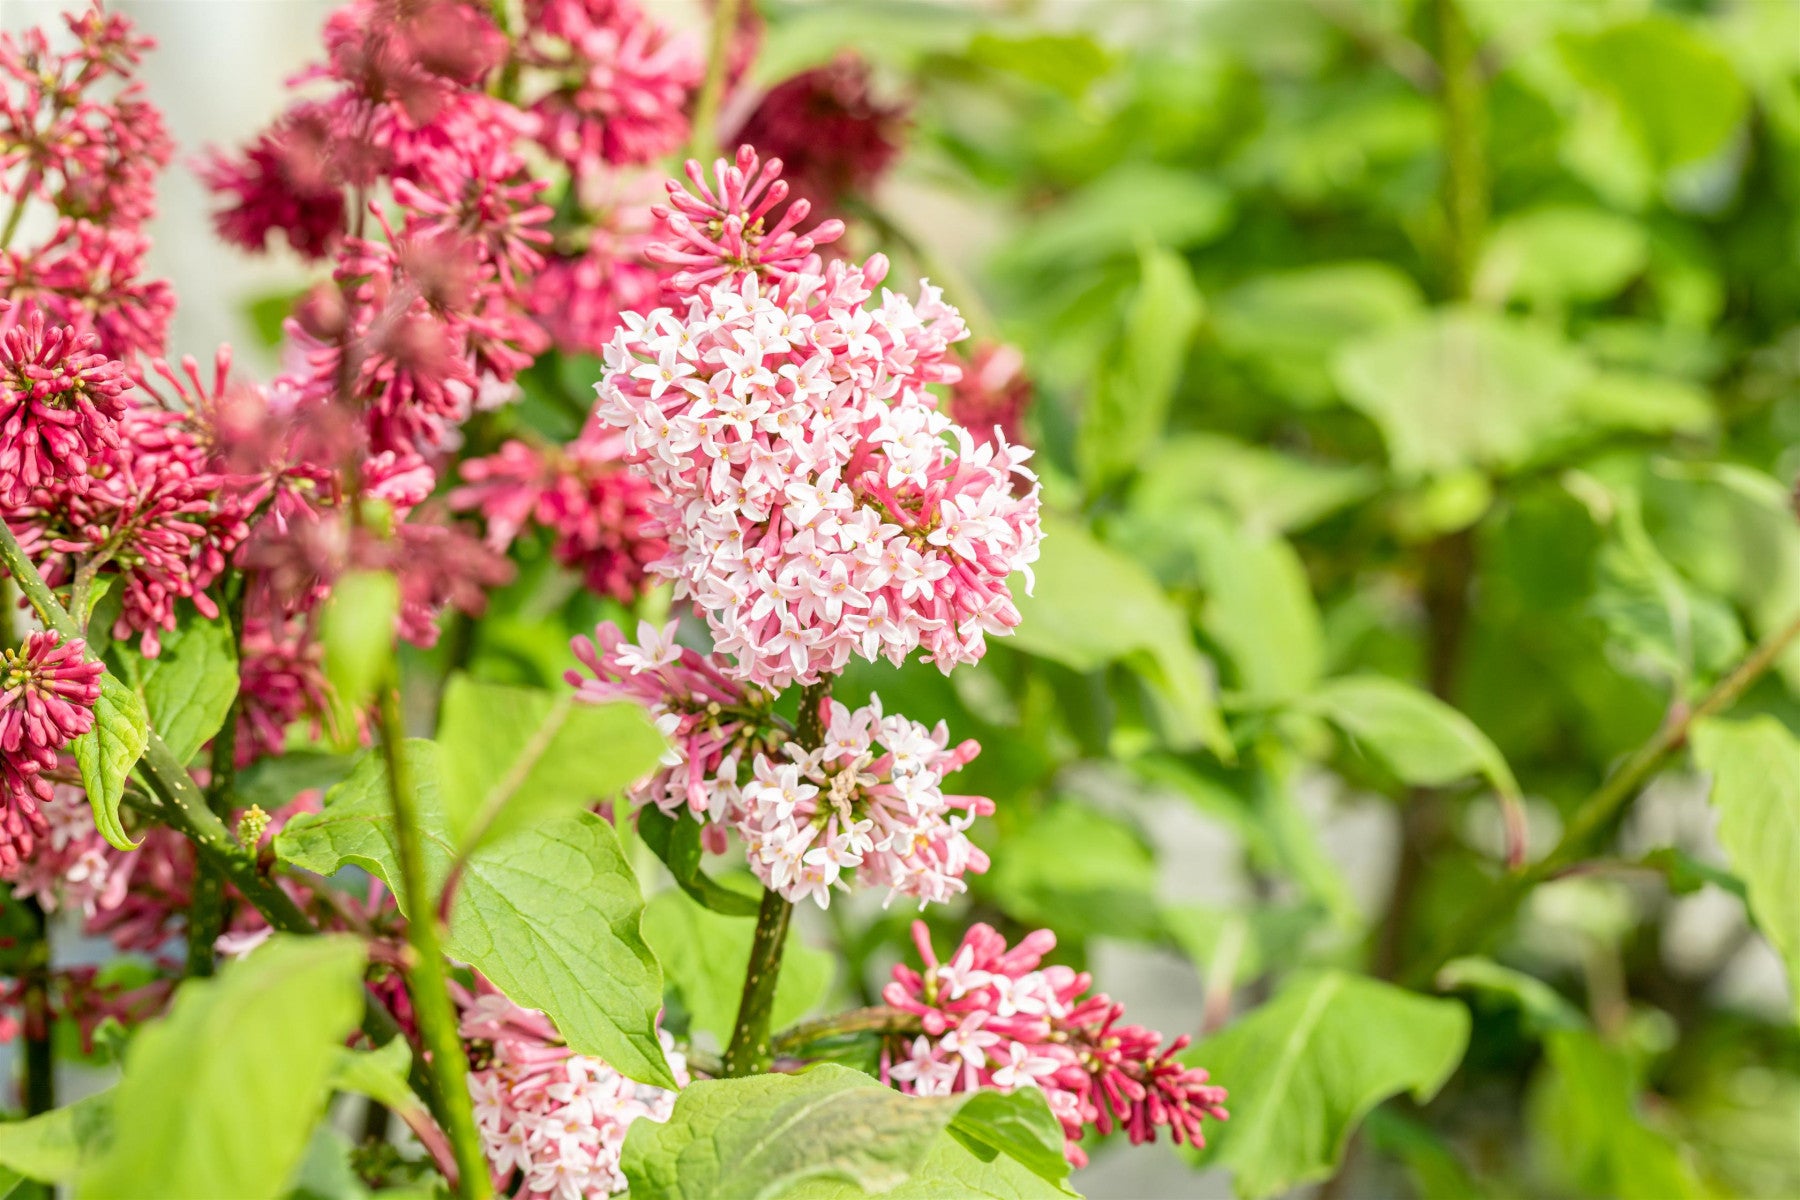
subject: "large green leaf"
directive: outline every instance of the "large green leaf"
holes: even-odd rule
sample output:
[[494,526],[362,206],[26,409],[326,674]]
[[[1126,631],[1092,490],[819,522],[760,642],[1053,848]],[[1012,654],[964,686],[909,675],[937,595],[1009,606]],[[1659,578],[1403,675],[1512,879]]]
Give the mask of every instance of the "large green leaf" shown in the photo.
[[[1036,1173],[1041,1185],[1027,1195],[1059,1195],[1068,1167],[1061,1154],[1062,1134],[1041,1093],[1032,1088],[1009,1094],[971,1093],[938,1097],[907,1097],[850,1068],[825,1063],[797,1075],[770,1075],[697,1082],[683,1090],[667,1123],[635,1122],[627,1138],[621,1166],[634,1194],[677,1200],[764,1200],[793,1195],[857,1195],[847,1190],[808,1188],[809,1182],[854,1184],[865,1195],[891,1194],[904,1187],[936,1189],[936,1195],[957,1195],[955,1178],[944,1167],[965,1159],[978,1162],[1003,1153]],[[971,1143],[988,1149],[979,1155],[966,1148]],[[960,1142],[960,1154],[943,1148]]]
[[438,739],[442,768],[444,816],[450,836],[462,853],[486,840],[498,840],[519,829],[611,797],[655,768],[664,743],[642,706],[627,702],[598,705],[581,704],[566,688],[561,694],[481,682],[456,674],[445,689]]
[[1517,1010],[1526,1031],[1541,1035],[1553,1030],[1587,1028],[1587,1021],[1578,1008],[1548,984],[1539,979],[1486,958],[1464,956],[1445,963],[1436,973],[1435,984],[1440,991],[1466,990]]
[[118,818],[126,780],[147,746],[147,716],[143,699],[109,672],[102,677],[101,692],[95,706],[93,728],[70,743],[70,749],[77,762],[94,817],[96,828],[112,846],[125,850],[136,848]]
[[104,1153],[113,1138],[112,1091],[108,1090],[26,1120],[0,1122],[0,1167],[22,1177],[45,1182],[62,1182],[72,1179],[84,1163]]
[[1424,305],[1418,287],[1406,274],[1386,264],[1375,262],[1342,262],[1258,275],[1220,296],[1211,326],[1223,349],[1243,361],[1258,380],[1282,395],[1307,406],[1323,406],[1336,394],[1329,366],[1334,353],[1343,342],[1393,328],[1417,314]]
[[1657,15],[1625,22],[1591,33],[1570,35],[1562,41],[1563,56],[1577,79],[1612,102],[1656,169],[1665,169],[1702,159],[1718,151],[1739,127],[1748,109],[1748,95],[1728,57],[1689,24],[1672,17]]
[[185,982],[166,1016],[142,1028],[127,1050],[123,1076],[113,1095],[114,1137],[108,1151],[83,1162],[79,1194],[97,1200],[109,1197],[277,1197],[299,1161],[328,1098],[336,1050],[356,1027],[364,1005],[361,983],[366,951],[361,941],[347,936],[299,937],[278,934],[244,960],[227,965],[215,979]]
[[1147,243],[1180,249],[1200,245],[1221,235],[1232,220],[1232,196],[1225,187],[1189,172],[1141,164],[1111,171],[1032,222],[1006,249],[999,260],[1002,267],[1063,276],[1074,266],[1131,254]]
[[1324,633],[1303,562],[1290,544],[1278,536],[1256,534],[1218,514],[1199,510],[1189,513],[1189,531],[1205,596],[1200,621],[1208,637],[1226,653],[1235,669],[1238,690],[1253,703],[1293,699],[1315,686],[1323,671]]
[[1347,401],[1368,416],[1380,429],[1395,471],[1403,476],[1433,475],[1472,466],[1504,471],[1527,463],[1541,446],[1564,434],[1574,392],[1590,377],[1591,367],[1575,348],[1530,324],[1478,313],[1450,311],[1345,346],[1336,359],[1336,377]]
[[1763,716],[1743,721],[1702,721],[1692,733],[1696,763],[1712,775],[1711,803],[1718,811],[1718,837],[1738,877],[1742,879],[1756,924],[1786,963],[1790,979],[1800,989],[1800,843],[1800,741],[1773,717]]
[[[755,925],[749,918],[725,916],[704,908],[678,889],[652,896],[643,916],[643,935],[660,963],[669,983],[679,990],[693,1029],[711,1031],[723,1045],[728,1040],[739,1007]],[[779,1029],[803,1017],[824,995],[833,977],[833,957],[804,943],[790,930],[775,996],[771,1027]]]
[[1157,940],[1162,931],[1155,891],[1156,863],[1143,838],[1126,824],[1075,800],[1061,800],[1050,805],[1007,839],[989,871],[976,885],[979,893],[993,897],[1012,917],[1077,936],[1106,935],[1144,940]]
[[1457,1002],[1423,997],[1365,977],[1329,972],[1295,979],[1272,1001],[1182,1055],[1185,1062],[1206,1068],[1230,1093],[1231,1120],[1210,1128],[1203,1162],[1231,1168],[1241,1197],[1264,1197],[1328,1176],[1334,1169],[1355,1126],[1376,1103],[1405,1090],[1422,1102],[1436,1093],[1459,1063],[1470,1031],[1467,1011]]
[[1123,330],[1089,402],[1082,439],[1084,475],[1091,491],[1098,491],[1109,479],[1129,472],[1162,432],[1203,307],[1190,270],[1181,256],[1163,248],[1147,248],[1141,253],[1140,283],[1126,315]]
[[1303,529],[1373,493],[1379,485],[1380,473],[1368,467],[1317,462],[1207,433],[1185,433],[1163,439],[1150,450],[1131,493],[1131,510],[1146,520],[1163,521],[1207,500],[1221,503],[1243,523],[1249,533],[1274,534]]
[[131,669],[146,706],[150,726],[168,746],[178,761],[186,764],[222,727],[238,689],[238,672],[233,634],[227,622],[192,618],[162,637],[159,656],[147,659],[124,645],[115,650],[121,657],[132,659]]
[[1649,238],[1644,228],[1632,219],[1592,207],[1549,206],[1514,215],[1496,228],[1485,246],[1476,291],[1501,300],[1514,297],[1541,304],[1602,300],[1614,294],[1644,269],[1649,257]]
[[1384,763],[1401,781],[1418,786],[1444,786],[1472,776],[1485,777],[1501,794],[1518,795],[1518,784],[1499,749],[1462,713],[1420,689],[1385,676],[1349,676],[1328,681],[1306,699],[1307,706],[1320,713],[1354,739],[1360,747]]
[[1709,1195],[1668,1136],[1646,1124],[1640,1108],[1641,1084],[1628,1051],[1607,1045],[1588,1030],[1556,1030],[1546,1035],[1546,1065],[1534,1085],[1529,1105],[1530,1120],[1558,1183],[1577,1194],[1624,1197],[1630,1200],[1685,1200]]
[[[640,931],[643,903],[636,878],[611,826],[587,811],[543,820],[470,854],[452,907],[445,951],[479,970],[516,1003],[544,1011],[576,1052],[601,1058],[632,1079],[665,1087],[674,1086],[655,1028],[662,1001],[662,974]],[[293,818],[275,840],[276,854],[291,864],[326,876],[351,863],[375,874],[400,895],[394,827],[385,767],[378,755],[368,755],[344,782],[327,793],[322,811]],[[442,886],[455,854],[443,810],[436,745],[416,739],[406,746],[414,773],[427,876],[434,892]]]
[[1022,620],[1012,639],[1019,648],[1082,672],[1095,671],[1115,661],[1126,661],[1145,678],[1157,699],[1172,742],[1183,747],[1204,745],[1223,755],[1231,749],[1217,706],[1211,668],[1194,644],[1185,616],[1138,563],[1096,541],[1079,523],[1045,514],[1045,537],[1032,596],[1015,589]]

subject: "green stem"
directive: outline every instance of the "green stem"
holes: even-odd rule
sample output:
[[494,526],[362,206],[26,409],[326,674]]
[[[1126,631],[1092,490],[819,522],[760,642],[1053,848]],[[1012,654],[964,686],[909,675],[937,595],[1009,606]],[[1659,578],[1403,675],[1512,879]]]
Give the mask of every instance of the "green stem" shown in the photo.
[[1471,293],[1475,266],[1480,253],[1487,209],[1483,80],[1471,30],[1457,0],[1433,0],[1432,11],[1437,30],[1439,68],[1442,80],[1443,142],[1446,174],[1444,192],[1447,244],[1448,292],[1454,300],[1466,300]]
[[[770,1030],[773,1004],[792,911],[792,903],[773,890],[765,889],[759,911],[737,1017],[724,1057],[724,1070],[726,1077],[739,1077],[766,1071],[771,1060]],[[801,693],[796,740],[803,749],[816,749],[823,741],[822,703],[829,694],[829,681],[806,686]]]
[[1771,668],[1800,635],[1800,615],[1764,640],[1693,708],[1673,715],[1652,737],[1629,756],[1617,771],[1579,806],[1556,846],[1541,860],[1502,879],[1484,901],[1436,949],[1407,970],[1406,981],[1416,987],[1426,986],[1437,969],[1456,955],[1476,949],[1488,934],[1509,918],[1530,890],[1582,859],[1671,755],[1684,746],[1693,723],[1725,711]]
[[785,1055],[798,1053],[815,1044],[836,1038],[861,1034],[906,1034],[919,1030],[919,1019],[915,1014],[883,1005],[876,1005],[857,1009],[801,1023],[782,1032],[772,1040],[775,1051]]
[[741,0],[717,0],[712,23],[706,72],[695,103],[689,146],[689,157],[698,159],[704,164],[717,153],[717,120],[724,93],[731,44],[737,28]]
[[56,1104],[51,1012],[49,998],[50,949],[46,916],[42,908],[34,898],[23,903],[33,923],[33,939],[26,961],[23,988],[24,1047],[22,1057],[22,1096],[27,1117],[49,1112]]
[[[185,973],[189,976],[211,976],[215,963],[214,946],[225,922],[224,877],[211,863],[202,863],[197,871],[190,915]],[[235,784],[237,729],[242,694],[235,695],[220,730],[213,740],[207,793],[208,808],[223,822],[229,818]],[[234,643],[234,660],[241,663],[245,582],[240,572],[232,571],[225,585],[225,611]],[[242,847],[256,857],[257,846]]]
[[[193,842],[201,859],[215,865],[276,930],[306,934],[317,930],[290,896],[258,870],[255,854],[238,845],[217,815],[213,813],[196,782],[153,729],[137,769],[159,801],[156,816]],[[4,522],[0,520],[0,564],[19,587],[45,625],[67,639],[78,637],[78,631]],[[384,1044],[399,1033],[399,1026],[380,1000],[370,994],[367,999],[362,1029],[374,1044]]]
[[413,774],[405,750],[405,737],[397,682],[391,677],[381,690],[379,721],[382,752],[386,763],[394,815],[399,866],[409,919],[406,931],[412,951],[407,973],[422,1040],[430,1055],[429,1078],[439,1119],[451,1141],[459,1171],[455,1193],[464,1200],[481,1200],[492,1195],[491,1182],[473,1116],[467,1085],[467,1064],[448,987],[416,809]]
[[5,250],[9,246],[24,216],[27,196],[36,188],[39,176],[35,167],[23,183],[20,191],[16,193],[15,198],[3,230],[0,230],[0,250]]

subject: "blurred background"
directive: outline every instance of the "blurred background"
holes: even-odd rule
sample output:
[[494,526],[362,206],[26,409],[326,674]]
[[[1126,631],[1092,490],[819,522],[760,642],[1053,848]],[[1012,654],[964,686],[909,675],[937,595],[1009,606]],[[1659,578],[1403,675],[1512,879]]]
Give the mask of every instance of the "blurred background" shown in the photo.
[[[1363,972],[1462,999],[1474,1020],[1467,1052],[1441,1091],[1402,1071],[1389,1099],[1346,1147],[1298,1148],[1257,1184],[1233,1130],[1203,1166],[1175,1147],[1102,1144],[1075,1183],[1094,1198],[1205,1196],[1318,1189],[1328,1196],[1800,1195],[1800,1042],[1782,962],[1746,910],[1744,881],[1718,847],[1705,779],[1676,761],[1575,869],[1560,872],[1450,970],[1415,972],[1514,856],[1542,856],[1606,772],[1800,610],[1800,540],[1790,500],[1800,445],[1800,7],[1788,0],[1258,0],[762,3],[762,47],[730,125],[771,88],[811,70],[808,100],[845,125],[818,150],[821,189],[845,158],[866,172],[822,204],[850,220],[855,252],[886,251],[902,284],[929,275],[1020,377],[995,395],[1037,456],[1054,522],[1021,636],[949,681],[928,667],[859,669],[849,684],[985,744],[965,786],[999,801],[989,840],[995,864],[962,912],[937,915],[940,948],[972,918],[1015,932],[1041,924],[1141,1022],[1171,1033],[1215,1033],[1317,967]],[[184,156],[243,142],[283,104],[284,81],[314,56],[327,2],[118,2],[160,44],[143,75]],[[172,344],[205,360],[225,340],[259,373],[276,362],[274,314],[311,276],[280,253],[253,260],[218,244],[200,182],[183,162],[165,176],[151,266],[181,297]],[[911,913],[837,907],[808,934],[848,954],[839,1000],[877,989]],[[1240,1123],[1281,1144],[1306,1142],[1288,1089],[1224,1075]],[[489,674],[557,678],[556,637],[483,646]],[[1739,707],[1799,723],[1800,656],[1789,652]],[[54,22],[57,4],[0,0],[0,27]],[[671,25],[703,29],[701,6],[646,3]]]

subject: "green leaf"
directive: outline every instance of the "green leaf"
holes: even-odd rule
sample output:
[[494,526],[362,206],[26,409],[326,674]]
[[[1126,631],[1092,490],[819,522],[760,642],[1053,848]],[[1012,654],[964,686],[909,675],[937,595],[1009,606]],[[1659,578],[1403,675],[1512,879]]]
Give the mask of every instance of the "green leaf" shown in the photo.
[[1188,527],[1205,597],[1200,624],[1213,643],[1224,650],[1236,672],[1238,689],[1253,704],[1294,699],[1314,687],[1324,670],[1324,634],[1305,568],[1294,548],[1278,536],[1256,534],[1216,514],[1196,510],[1188,514]]
[[1645,854],[1637,861],[1639,865],[1663,875],[1671,892],[1677,895],[1691,895],[1710,884],[1748,903],[1748,893],[1744,882],[1733,873],[1703,861],[1678,847],[1660,847]]
[[1800,991],[1800,890],[1794,883],[1800,876],[1800,741],[1773,717],[1761,716],[1742,721],[1704,720],[1693,729],[1692,740],[1696,764],[1712,776],[1711,803],[1719,813],[1717,835],[1736,875],[1744,881],[1751,913],[1761,931],[1786,963],[1790,980]]
[[100,695],[94,709],[94,727],[70,743],[70,749],[77,762],[94,817],[96,828],[111,845],[122,850],[135,849],[119,818],[125,782],[147,746],[148,720],[143,699],[109,671],[102,677]]
[[1528,323],[1472,312],[1450,311],[1345,346],[1336,359],[1335,374],[1345,398],[1379,427],[1396,473],[1415,478],[1475,465],[1503,471],[1527,464],[1539,448],[1564,432],[1575,391],[1589,379],[1592,368],[1574,347]]
[[1336,392],[1330,369],[1333,354],[1345,342],[1391,329],[1414,317],[1425,305],[1417,285],[1405,273],[1378,262],[1344,262],[1258,275],[1219,297],[1211,329],[1226,353],[1243,361],[1256,380],[1279,394],[1307,407],[1321,407],[1334,399]]
[[407,1081],[412,1059],[411,1047],[405,1037],[395,1037],[383,1046],[372,1050],[355,1050],[345,1047],[338,1047],[335,1069],[330,1084],[332,1090],[363,1095],[398,1113],[421,1110],[425,1106]]
[[571,691],[551,692],[479,682],[459,673],[451,678],[444,694],[439,735],[447,830],[462,854],[485,841],[501,839],[521,828],[613,796],[654,769],[665,743],[641,706],[628,702],[593,705],[578,702]]
[[1484,776],[1501,794],[1518,795],[1518,784],[1499,749],[1462,713],[1418,688],[1384,676],[1352,676],[1329,680],[1305,700],[1305,706],[1330,720],[1366,751],[1384,763],[1403,782],[1417,786],[1444,786],[1472,776]]
[[667,1123],[635,1122],[627,1138],[621,1166],[633,1194],[677,1200],[755,1200],[792,1195],[855,1195],[847,1191],[807,1188],[809,1181],[840,1181],[874,1195],[893,1193],[904,1186],[936,1188],[938,1196],[955,1194],[945,1165],[976,1156],[942,1149],[950,1128],[1041,1173],[1046,1189],[1031,1194],[1056,1195],[1069,1167],[1062,1158],[1060,1129],[1038,1090],[931,1097],[908,1096],[881,1085],[865,1074],[833,1064],[822,1064],[799,1074],[698,1081],[682,1091]]
[[29,1119],[0,1123],[0,1166],[22,1177],[43,1182],[61,1182],[73,1179],[83,1163],[103,1154],[113,1138],[113,1093],[110,1089]]
[[190,980],[179,989],[166,1016],[142,1028],[127,1051],[123,1076],[113,1095],[114,1140],[107,1153],[84,1161],[79,1194],[97,1200],[115,1196],[141,1199],[152,1182],[159,1196],[278,1197],[292,1174],[325,1107],[337,1048],[356,1027],[363,1008],[364,944],[348,936],[297,937],[278,934],[244,960],[226,965],[213,980]]
[[399,610],[399,584],[393,572],[355,570],[344,573],[335,583],[323,611],[320,626],[324,670],[337,704],[352,712],[367,705],[392,660],[396,618]]
[[[643,916],[643,935],[662,967],[668,982],[679,990],[693,1029],[711,1032],[725,1045],[737,1015],[754,932],[753,922],[709,911],[676,889],[651,897]],[[832,956],[805,944],[790,930],[778,981],[771,1023],[778,1030],[800,1019],[824,997],[835,970]]]
[[1440,991],[1466,990],[1493,999],[1518,1010],[1528,1031],[1540,1035],[1559,1029],[1585,1029],[1589,1024],[1578,1008],[1543,981],[1485,958],[1464,957],[1451,960],[1439,969],[1434,983]]
[[1627,1054],[1602,1042],[1590,1031],[1554,1030],[1545,1038],[1546,1066],[1534,1086],[1528,1108],[1537,1143],[1552,1150],[1554,1171],[1570,1189],[1582,1194],[1679,1200],[1709,1195],[1670,1138],[1648,1126],[1640,1113],[1641,1084]]
[[1380,484],[1379,473],[1369,468],[1312,461],[1211,434],[1187,433],[1161,439],[1141,466],[1129,500],[1132,511],[1146,519],[1160,519],[1210,501],[1220,503],[1239,518],[1250,533],[1275,534],[1301,530],[1372,494]]
[[668,868],[677,885],[689,896],[706,909],[728,916],[755,916],[761,904],[757,897],[720,884],[701,869],[703,850],[701,824],[688,813],[674,819],[654,806],[647,806],[638,813],[637,829],[644,842]]
[[1405,1166],[1412,1181],[1416,1195],[1434,1200],[1477,1200],[1485,1194],[1451,1146],[1428,1125],[1401,1116],[1390,1109],[1377,1109],[1369,1114],[1364,1127],[1369,1144],[1381,1153],[1398,1160]]
[[1516,298],[1543,305],[1603,300],[1613,295],[1644,270],[1649,258],[1649,239],[1643,227],[1632,219],[1596,208],[1557,205],[1538,208],[1512,216],[1494,230],[1485,247],[1475,288],[1478,294],[1501,301]]
[[1161,922],[1176,944],[1211,985],[1216,973],[1227,973],[1232,986],[1250,982],[1271,971],[1290,968],[1302,959],[1307,940],[1320,928],[1326,914],[1317,903],[1230,908],[1184,903],[1165,906]]
[[1200,318],[1202,303],[1187,264],[1177,253],[1149,246],[1140,252],[1140,283],[1125,317],[1124,329],[1090,401],[1080,446],[1084,454],[1084,475],[1091,491],[1098,491],[1113,477],[1129,472],[1162,431]]
[[159,656],[146,659],[122,645],[116,652],[134,659],[137,687],[144,699],[150,727],[164,740],[178,761],[186,765],[222,727],[238,691],[238,668],[234,638],[228,622],[190,619],[162,637]]
[[1146,243],[1181,249],[1202,245],[1223,234],[1233,218],[1231,193],[1221,185],[1188,172],[1148,165],[1130,165],[1107,173],[1029,225],[1004,251],[997,265],[1002,269],[1063,276],[1072,268],[1133,254]]
[[1625,22],[1587,34],[1571,34],[1562,39],[1563,56],[1574,76],[1584,85],[1612,101],[1655,169],[1665,170],[1712,156],[1738,130],[1748,110],[1748,94],[1727,56],[1688,23],[1659,14]]
[[1038,33],[1026,36],[1004,37],[984,32],[977,35],[969,44],[967,55],[970,61],[1027,79],[1058,91],[1072,100],[1080,100],[1111,65],[1111,55],[1089,35],[1070,33]]
[[1422,1103],[1438,1091],[1459,1063],[1470,1031],[1467,1011],[1457,1002],[1423,997],[1365,977],[1330,972],[1305,976],[1287,985],[1272,1001],[1181,1055],[1184,1062],[1208,1069],[1214,1080],[1230,1089],[1232,1120],[1209,1128],[1203,1163],[1232,1168],[1238,1195],[1251,1198],[1272,1195],[1331,1175],[1356,1124],[1380,1101],[1406,1090]]
[[1011,916],[1032,924],[1049,924],[1062,933],[1078,936],[1106,935],[1154,941],[1163,933],[1155,891],[1156,861],[1141,836],[1125,824],[1077,801],[1063,800],[1050,804],[1010,836],[977,886],[981,892],[992,896]]
[[1229,739],[1218,711],[1211,668],[1195,646],[1184,614],[1165,596],[1155,580],[1136,562],[1101,544],[1077,523],[1046,513],[1043,522],[1045,534],[1032,595],[1013,589],[1023,619],[1012,637],[1017,648],[1083,672],[1096,671],[1112,662],[1126,660],[1142,675],[1156,696],[1171,742],[1181,749],[1204,745],[1223,757],[1232,753]]
[[[637,881],[610,825],[586,811],[545,819],[500,842],[479,847],[468,859],[449,919],[445,953],[478,969],[517,1004],[544,1011],[576,1053],[600,1057],[629,1078],[666,1088],[675,1086],[655,1031],[663,984],[657,963],[639,930],[643,904]],[[276,854],[288,863],[327,877],[349,863],[374,873],[399,895],[397,855],[385,764],[373,753],[326,796],[322,812],[294,817],[275,839]],[[436,745],[415,739],[406,745],[415,779],[427,878],[434,892],[441,887],[455,854],[443,810]]]

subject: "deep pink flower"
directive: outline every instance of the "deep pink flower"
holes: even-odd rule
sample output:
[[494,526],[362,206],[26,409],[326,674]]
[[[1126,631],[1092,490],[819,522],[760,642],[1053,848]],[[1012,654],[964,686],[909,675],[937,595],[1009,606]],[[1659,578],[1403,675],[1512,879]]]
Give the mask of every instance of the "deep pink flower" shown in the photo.
[[1086,1165],[1086,1155],[1077,1144],[1090,1124],[1103,1134],[1120,1125],[1134,1144],[1153,1140],[1159,1127],[1166,1127],[1175,1141],[1204,1146],[1202,1119],[1226,1120],[1226,1090],[1210,1083],[1206,1070],[1184,1066],[1173,1058],[1190,1043],[1185,1034],[1164,1046],[1161,1034],[1121,1022],[1123,1007],[1102,994],[1088,995],[1092,977],[1061,965],[1040,965],[1057,940],[1050,930],[1036,930],[1009,950],[1003,937],[985,923],[973,926],[949,962],[938,962],[925,924],[915,921],[912,935],[925,969],[921,972],[900,963],[882,994],[886,1004],[918,1017],[919,1035],[895,1039],[883,1052],[883,1075],[910,1093],[943,1094],[993,1087],[1006,1092],[1025,1086],[1039,1087],[1065,1129],[1065,1152],[1074,1165]]
[[703,73],[703,64],[695,44],[688,37],[671,33],[630,0],[527,0],[520,58],[549,76],[550,88],[532,107],[541,122],[537,139],[578,177],[593,173],[602,163],[618,165],[646,164],[678,148],[688,135],[687,104]]
[[250,251],[265,250],[270,234],[280,231],[297,254],[313,260],[330,255],[344,235],[347,210],[344,187],[329,162],[332,135],[329,116],[316,105],[296,106],[234,157],[214,151],[201,166],[201,177],[211,191],[230,203],[214,212],[214,226],[226,241]]
[[798,197],[777,215],[790,192],[779,158],[761,161],[752,145],[741,145],[732,164],[721,158],[714,162],[714,182],[708,183],[697,160],[689,160],[685,168],[692,192],[673,179],[667,182],[670,205],[653,207],[658,239],[646,249],[650,260],[674,269],[668,284],[684,300],[712,283],[735,283],[747,276],[779,280],[799,271],[817,271],[813,250],[843,236],[844,222],[834,218],[822,222],[803,235],[797,229],[810,213],[811,202]]
[[782,163],[783,174],[797,192],[828,212],[837,210],[846,196],[867,193],[898,157],[906,121],[905,105],[883,103],[874,96],[868,62],[846,50],[828,65],[797,74],[770,89],[730,140],[756,147],[758,152]]
[[66,327],[48,327],[43,312],[32,306],[22,320],[0,335],[0,502],[21,506],[38,487],[63,487],[78,490],[87,484],[89,468],[103,465],[120,447],[118,427],[128,382],[123,366],[97,350],[98,338]]
[[130,225],[103,226],[82,220],[64,219],[41,247],[0,250],[0,296],[17,302],[11,313],[0,314],[0,328],[9,327],[35,306],[53,322],[96,335],[100,352],[128,363],[140,355],[154,357],[163,353],[175,301],[167,281],[141,278],[143,262],[150,241]]
[[64,642],[52,631],[30,633],[21,648],[0,650],[0,871],[13,871],[49,828],[40,806],[54,795],[43,773],[57,767],[59,750],[92,727],[103,669],[98,662],[87,659],[83,640]]

